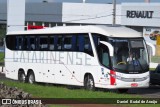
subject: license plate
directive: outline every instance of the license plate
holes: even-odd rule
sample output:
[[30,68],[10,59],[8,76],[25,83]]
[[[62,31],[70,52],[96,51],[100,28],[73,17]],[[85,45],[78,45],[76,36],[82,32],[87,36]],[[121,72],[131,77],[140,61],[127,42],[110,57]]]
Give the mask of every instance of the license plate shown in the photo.
[[133,83],[132,82],[131,87],[138,87],[138,84],[137,83]]

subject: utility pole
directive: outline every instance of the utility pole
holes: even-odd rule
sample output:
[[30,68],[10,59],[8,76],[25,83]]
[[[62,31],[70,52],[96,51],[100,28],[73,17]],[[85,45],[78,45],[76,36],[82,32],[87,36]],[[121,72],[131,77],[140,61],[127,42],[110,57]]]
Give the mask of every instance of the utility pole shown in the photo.
[[116,23],[116,0],[113,0],[113,21],[112,25],[115,25]]

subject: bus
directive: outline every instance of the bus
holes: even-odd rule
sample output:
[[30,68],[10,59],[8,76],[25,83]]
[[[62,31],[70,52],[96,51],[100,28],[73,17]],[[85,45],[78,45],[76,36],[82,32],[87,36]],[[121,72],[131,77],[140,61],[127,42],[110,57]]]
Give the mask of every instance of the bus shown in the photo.
[[121,92],[126,92],[129,88],[133,88],[148,87],[150,78],[149,73],[149,61],[146,43],[141,33],[126,27],[121,26],[111,27],[113,26],[93,25],[87,25],[85,26],[62,26],[44,29],[24,31],[17,31],[9,32],[6,36],[5,41],[5,61],[6,77],[14,80],[18,80],[22,82],[27,82],[31,83],[39,82],[48,83],[69,85],[74,86],[82,86],[89,90],[93,90],[96,88],[117,89]]

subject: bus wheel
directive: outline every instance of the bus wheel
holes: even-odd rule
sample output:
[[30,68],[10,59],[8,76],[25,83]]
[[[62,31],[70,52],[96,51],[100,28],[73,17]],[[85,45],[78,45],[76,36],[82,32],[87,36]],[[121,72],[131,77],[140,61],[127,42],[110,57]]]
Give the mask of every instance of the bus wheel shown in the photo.
[[121,93],[125,93],[129,90],[127,89],[118,89],[118,92]]
[[28,83],[33,84],[35,83],[35,76],[33,72],[29,72],[28,77],[27,79]]
[[26,77],[24,72],[22,71],[21,70],[18,74],[18,79],[19,81],[24,83],[26,81]]
[[86,90],[95,90],[94,80],[92,76],[91,75],[87,75],[84,80],[84,86]]

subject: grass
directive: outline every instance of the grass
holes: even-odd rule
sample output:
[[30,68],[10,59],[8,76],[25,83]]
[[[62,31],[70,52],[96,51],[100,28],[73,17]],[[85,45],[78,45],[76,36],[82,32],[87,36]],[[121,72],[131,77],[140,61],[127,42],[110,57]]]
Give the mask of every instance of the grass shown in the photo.
[[4,62],[4,53],[2,52],[0,52],[0,62]]
[[[12,81],[0,81],[3,82],[8,86],[15,87],[17,87],[31,94],[32,94],[33,97],[38,98],[71,98],[75,99],[79,101],[79,100],[88,101],[88,99],[76,99],[77,98],[109,98],[128,98],[142,98],[141,96],[137,95],[120,94],[119,93],[98,91],[89,91],[82,89],[70,90],[65,87],[59,86],[47,86],[36,84],[31,84],[23,83]],[[136,106],[143,107],[150,106],[149,104],[123,104],[123,106],[136,107]],[[63,105],[51,105],[48,107],[68,107],[68,104],[67,106]],[[158,104],[154,105],[152,105],[152,107],[159,107],[160,105]],[[120,106],[117,104],[116,104],[116,105]],[[92,99],[91,100],[92,102]]]
[[151,58],[151,62],[160,63],[160,56],[152,56]]
[[[93,91],[89,91],[82,89],[71,90],[66,88],[67,87],[57,86],[46,86],[35,84],[30,84],[11,81],[2,81],[7,85],[13,87],[17,87],[22,89],[27,92],[32,94],[34,96],[42,98],[140,98],[140,96],[133,96],[125,94],[119,94],[111,92]],[[34,91],[37,90],[39,91]]]
[[157,68],[151,68],[148,70],[153,71]]

